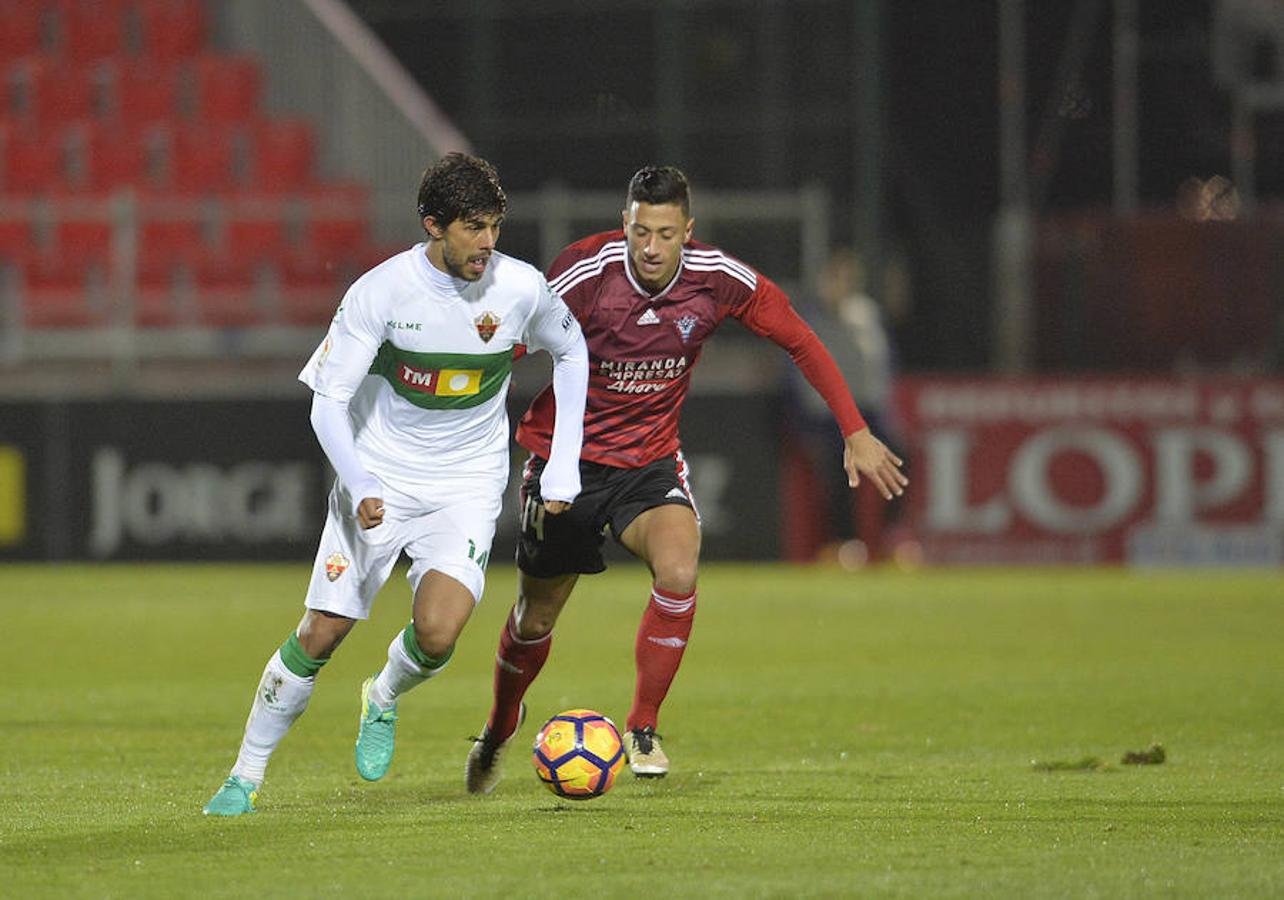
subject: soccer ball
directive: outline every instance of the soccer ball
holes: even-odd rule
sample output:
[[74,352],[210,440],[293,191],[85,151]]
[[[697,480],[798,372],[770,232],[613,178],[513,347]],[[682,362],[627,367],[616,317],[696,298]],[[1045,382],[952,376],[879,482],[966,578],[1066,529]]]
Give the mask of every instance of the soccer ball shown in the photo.
[[541,728],[534,741],[532,761],[537,774],[550,791],[567,799],[584,800],[599,796],[610,789],[623,766],[625,757],[620,735],[612,720],[597,712],[587,709],[571,709],[553,716]]

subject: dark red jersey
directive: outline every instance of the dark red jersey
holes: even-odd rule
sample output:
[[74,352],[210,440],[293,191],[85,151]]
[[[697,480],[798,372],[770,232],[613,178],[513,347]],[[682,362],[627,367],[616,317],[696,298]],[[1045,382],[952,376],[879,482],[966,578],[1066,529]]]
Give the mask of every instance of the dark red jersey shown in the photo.
[[[766,277],[715,247],[690,240],[684,247],[678,272],[668,287],[653,296],[638,284],[628,263],[624,233],[618,230],[584,238],[565,249],[548,269],[549,282],[580,321],[590,358],[582,459],[623,468],[637,468],[679,450],[679,414],[704,342],[727,315],[739,319],[747,328],[785,348],[809,381],[825,397],[845,436],[865,426],[835,362],[814,333],[796,313],[784,292]],[[517,426],[516,439],[524,448],[548,458],[555,411],[554,395],[548,386],[535,399]]]

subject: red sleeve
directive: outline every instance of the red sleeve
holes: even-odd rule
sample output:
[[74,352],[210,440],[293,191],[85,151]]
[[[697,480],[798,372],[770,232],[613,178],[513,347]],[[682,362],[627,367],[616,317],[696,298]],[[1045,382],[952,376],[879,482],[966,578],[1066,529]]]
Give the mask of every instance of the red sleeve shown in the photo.
[[867,426],[856,405],[837,365],[817,335],[795,311],[785,293],[769,279],[759,274],[756,287],[745,303],[733,313],[749,330],[772,341],[787,351],[807,380],[822,396],[833,413],[843,435],[847,436]]
[[551,288],[558,293],[577,318],[584,324],[585,308],[592,300],[592,288],[590,282],[577,278],[563,279],[562,275],[574,275],[567,270],[583,271],[577,264],[585,263],[602,249],[606,243],[623,238],[623,232],[619,230],[612,232],[604,232],[583,238],[565,247],[548,267],[545,274]]

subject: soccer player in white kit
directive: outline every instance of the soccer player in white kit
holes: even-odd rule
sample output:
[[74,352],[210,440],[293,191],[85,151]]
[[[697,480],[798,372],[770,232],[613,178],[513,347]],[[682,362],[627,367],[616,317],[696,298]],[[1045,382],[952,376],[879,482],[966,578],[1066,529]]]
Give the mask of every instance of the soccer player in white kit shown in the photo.
[[311,420],[318,439],[337,474],[300,624],[267,663],[255,695],[237,760],[223,785],[204,808],[206,814],[233,816],[251,812],[270,756],[309,700],[317,673],[357,621],[368,617],[371,604],[403,549],[412,561],[408,576],[413,594],[413,620],[392,639],[384,669],[364,683],[356,756],[357,772],[369,781],[383,777],[393,756],[397,698],[445,668],[458,636],[483,592],[485,570],[508,476],[509,432],[505,402],[515,344],[550,352],[558,407],[554,449],[540,486],[550,514],[566,510],[580,491],[579,468],[588,356],[578,322],[536,268],[494,250],[507,202],[494,169],[484,160],[453,152],[423,173],[417,208],[428,239],[378,265],[350,286],[325,337],[298,377],[314,390]]

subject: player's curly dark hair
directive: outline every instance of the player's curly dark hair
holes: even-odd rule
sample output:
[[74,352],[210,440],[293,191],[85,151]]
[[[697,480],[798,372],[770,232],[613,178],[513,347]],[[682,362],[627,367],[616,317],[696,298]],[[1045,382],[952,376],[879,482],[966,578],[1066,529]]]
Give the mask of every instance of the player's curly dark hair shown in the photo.
[[467,220],[478,216],[505,215],[507,202],[495,168],[486,160],[460,152],[450,152],[424,172],[419,188],[417,209],[421,220],[430,215],[443,229],[457,220]]
[[681,170],[673,166],[646,166],[637,171],[630,180],[627,197],[627,203],[640,202],[656,205],[674,203],[679,203],[685,216],[690,216],[690,191],[687,179]]

